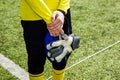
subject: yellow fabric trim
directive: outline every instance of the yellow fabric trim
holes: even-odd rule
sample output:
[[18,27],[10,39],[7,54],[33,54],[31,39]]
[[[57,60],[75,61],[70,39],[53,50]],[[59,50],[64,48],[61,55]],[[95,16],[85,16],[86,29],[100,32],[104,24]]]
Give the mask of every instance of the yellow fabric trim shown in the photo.
[[44,73],[40,73],[42,74],[29,74],[29,79],[32,80],[44,80]]
[[61,70],[57,70],[53,69],[52,74],[53,78],[52,76],[52,80],[64,80],[65,69]]

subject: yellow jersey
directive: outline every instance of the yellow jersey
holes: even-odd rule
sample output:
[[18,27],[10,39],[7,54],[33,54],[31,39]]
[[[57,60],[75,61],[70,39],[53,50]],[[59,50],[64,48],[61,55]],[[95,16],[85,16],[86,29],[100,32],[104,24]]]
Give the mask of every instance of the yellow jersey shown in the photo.
[[21,20],[26,20],[30,21],[39,20],[43,20],[48,24],[52,23],[51,22],[52,13],[56,10],[58,9],[64,11],[66,14],[67,12],[67,10],[70,6],[70,0],[21,0],[21,5],[20,3],[21,9],[20,13],[21,17]]

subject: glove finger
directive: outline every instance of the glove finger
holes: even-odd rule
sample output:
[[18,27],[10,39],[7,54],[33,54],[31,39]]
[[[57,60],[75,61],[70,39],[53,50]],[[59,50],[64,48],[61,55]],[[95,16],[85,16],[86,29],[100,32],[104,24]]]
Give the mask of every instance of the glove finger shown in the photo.
[[73,39],[73,41],[71,45],[72,49],[74,50],[78,48],[79,48],[80,38],[78,36],[74,36]]
[[46,47],[49,51],[52,47],[52,45],[51,44],[53,43],[50,43],[49,44],[48,43]]
[[47,55],[49,57],[51,57],[51,53],[49,51]]
[[63,52],[64,48],[61,44],[59,47],[53,48],[48,51],[51,53],[51,57],[55,58],[56,57],[58,56]]
[[50,58],[51,61],[54,61],[54,58]]
[[47,49],[50,50],[52,48],[57,47],[61,45],[62,45],[63,41],[64,40],[58,40],[60,41],[53,42],[47,45]]
[[62,53],[58,56],[55,58],[57,62],[59,62],[66,56],[67,52],[64,48],[63,52],[64,53]]

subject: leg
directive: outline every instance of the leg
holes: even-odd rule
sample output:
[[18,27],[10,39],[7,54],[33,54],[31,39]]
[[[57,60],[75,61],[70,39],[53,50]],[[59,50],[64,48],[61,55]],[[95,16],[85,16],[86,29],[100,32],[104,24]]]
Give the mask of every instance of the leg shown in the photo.
[[36,80],[40,79],[38,80],[43,80],[43,76],[44,66],[46,59],[44,44],[44,37],[46,33],[46,23],[44,21],[40,20],[41,21],[21,21],[23,27],[24,33],[24,38],[25,42],[28,55],[28,71],[30,74],[30,80]]
[[[55,62],[52,63],[53,67],[53,72],[52,73],[53,77],[52,80],[63,80],[65,71],[65,67],[67,63],[68,57],[69,59],[70,54],[68,55],[59,63],[53,63]],[[67,14],[65,16],[65,20],[64,24],[63,29],[65,33],[65,34],[69,34],[67,35],[72,34],[72,29],[71,20],[70,9],[68,9]]]

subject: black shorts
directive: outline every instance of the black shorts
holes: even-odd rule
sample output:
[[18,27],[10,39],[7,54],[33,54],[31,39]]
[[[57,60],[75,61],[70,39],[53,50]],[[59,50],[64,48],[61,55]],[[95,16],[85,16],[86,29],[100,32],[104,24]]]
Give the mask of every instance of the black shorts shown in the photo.
[[[39,74],[43,72],[46,59],[45,49],[44,44],[44,40],[47,30],[46,24],[45,21],[41,20],[35,21],[25,21],[21,20],[21,23],[23,28],[24,38],[26,46],[26,48],[28,55],[28,72],[32,74]],[[63,29],[66,34],[70,34],[72,33],[71,18],[70,13],[70,9],[69,9],[67,14],[65,16],[65,20],[64,24]],[[52,64],[54,69],[60,70],[65,68],[66,64],[66,61],[62,61],[62,62],[58,64],[56,63],[54,63]]]

